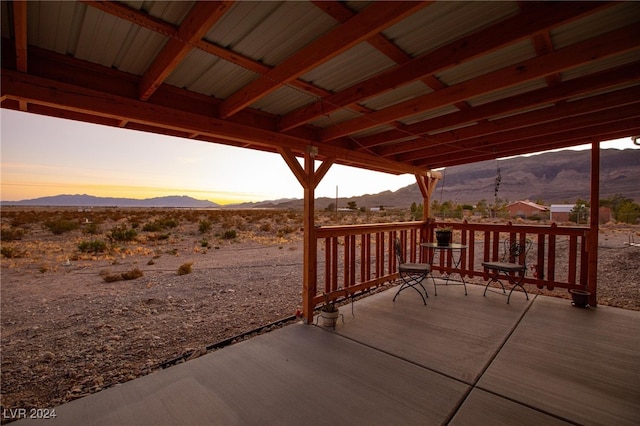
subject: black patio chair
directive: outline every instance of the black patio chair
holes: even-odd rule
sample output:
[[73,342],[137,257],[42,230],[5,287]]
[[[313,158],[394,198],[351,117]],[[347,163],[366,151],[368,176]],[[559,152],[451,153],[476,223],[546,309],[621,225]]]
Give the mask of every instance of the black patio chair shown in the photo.
[[528,294],[522,284],[526,274],[527,267],[526,260],[527,254],[532,245],[532,241],[528,238],[523,242],[512,242],[508,239],[504,239],[504,251],[501,261],[482,262],[482,266],[489,271],[490,280],[485,287],[484,296],[486,296],[487,288],[494,282],[499,283],[502,289],[503,294],[506,294],[505,287],[500,277],[507,280],[512,286],[507,299],[507,303],[509,303],[511,294],[516,287],[521,287],[528,301]]
[[[408,288],[413,288],[419,293],[425,305],[426,305],[426,301],[425,296],[428,297],[427,291],[421,282],[431,273],[431,266],[427,263],[407,263],[405,262],[401,245],[400,240],[396,238],[395,243],[395,250],[398,263],[398,270],[400,279],[403,281],[400,287],[392,300],[395,301],[400,292]],[[424,292],[424,296],[422,294],[417,286],[419,286]]]

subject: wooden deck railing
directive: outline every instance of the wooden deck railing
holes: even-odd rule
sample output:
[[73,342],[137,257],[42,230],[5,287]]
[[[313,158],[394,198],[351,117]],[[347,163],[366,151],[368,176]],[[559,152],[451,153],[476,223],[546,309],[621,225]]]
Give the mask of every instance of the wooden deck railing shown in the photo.
[[[316,228],[318,247],[318,278],[317,293],[314,299],[315,304],[322,303],[324,293],[330,294],[332,298],[350,295],[379,285],[397,278],[397,262],[395,256],[393,242],[398,237],[408,262],[427,261],[428,255],[425,249],[419,246],[421,242],[434,241],[434,229],[440,225],[451,227],[454,231],[452,240],[469,247],[452,255],[461,256],[460,268],[465,277],[480,277],[485,280],[489,278],[480,263],[490,260],[499,260],[503,251],[502,241],[531,239],[533,243],[527,257],[528,272],[524,282],[542,288],[586,288],[588,275],[587,246],[589,228],[580,227],[561,227],[554,224],[546,226],[503,224],[477,224],[464,222],[460,223],[414,222],[345,226],[332,226]],[[445,250],[433,266],[434,271],[441,272],[451,271],[452,263],[451,252]]]

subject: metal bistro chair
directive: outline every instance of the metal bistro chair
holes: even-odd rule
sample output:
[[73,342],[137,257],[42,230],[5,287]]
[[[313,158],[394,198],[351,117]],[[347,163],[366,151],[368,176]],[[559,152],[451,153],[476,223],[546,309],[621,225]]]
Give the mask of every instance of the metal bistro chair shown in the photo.
[[[398,261],[398,268],[399,276],[403,282],[393,298],[394,302],[400,292],[408,288],[413,288],[419,293],[425,305],[426,305],[426,301],[425,296],[428,297],[427,291],[421,282],[431,273],[431,266],[427,263],[405,263],[401,244],[399,239],[395,239],[395,250]],[[424,292],[424,296],[422,294],[417,286],[421,287]]]
[[[489,273],[490,279],[485,287],[484,296],[486,296],[487,289],[491,283],[495,282],[499,283],[502,288],[504,294],[506,294],[505,286],[500,279],[501,273],[503,278],[506,278],[512,286],[508,296],[507,303],[509,303],[511,294],[516,287],[520,287],[524,292],[528,301],[528,294],[522,284],[525,277],[527,268],[526,261],[527,254],[532,245],[532,241],[528,238],[523,242],[515,242],[511,243],[509,239],[503,241],[504,247],[504,253],[501,261],[483,262],[482,266],[486,269],[494,273]],[[519,272],[518,276],[514,275]]]

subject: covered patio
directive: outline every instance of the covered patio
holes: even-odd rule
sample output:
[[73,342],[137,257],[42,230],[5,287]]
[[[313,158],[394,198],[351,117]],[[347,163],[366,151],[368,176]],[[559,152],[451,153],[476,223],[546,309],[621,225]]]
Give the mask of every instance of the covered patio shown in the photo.
[[[454,286],[441,287],[426,307],[417,293],[405,292],[393,303],[394,288],[354,302],[353,315],[347,305],[343,310],[345,317],[334,329],[297,323],[78,400],[56,407],[56,423],[75,425],[147,424],[162,425],[240,424],[247,425],[280,424],[454,425],[485,424],[531,425],[550,424],[598,424],[637,425],[640,414],[640,312],[602,306],[596,309],[574,309],[566,299],[536,296],[527,301],[522,293],[515,294],[509,306],[497,295],[482,296],[482,286],[470,285],[468,296]],[[39,424],[44,421],[24,420],[17,424]]]

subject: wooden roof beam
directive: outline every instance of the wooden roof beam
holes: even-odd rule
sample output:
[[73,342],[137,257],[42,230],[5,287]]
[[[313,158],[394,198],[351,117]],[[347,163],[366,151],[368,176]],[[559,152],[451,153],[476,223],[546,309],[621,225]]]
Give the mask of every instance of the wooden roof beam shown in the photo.
[[400,161],[410,161],[411,159],[428,157],[432,151],[440,145],[458,144],[466,140],[482,137],[487,138],[492,135],[507,132],[512,139],[520,131],[529,132],[532,126],[548,123],[549,129],[554,126],[553,122],[570,119],[579,116],[608,110],[635,103],[637,109],[640,102],[640,85],[629,88],[625,88],[615,91],[571,102],[565,102],[555,106],[540,109],[496,120],[482,122],[478,124],[432,135],[424,139],[402,143],[393,144],[379,148],[375,152],[379,155],[392,157]]
[[13,10],[13,18],[14,36],[16,60],[16,69],[21,72],[27,72],[27,1],[22,0],[14,1],[12,2]]
[[195,132],[203,137],[216,138],[219,142],[232,144],[245,143],[255,147],[265,147],[271,150],[286,148],[295,153],[304,153],[305,148],[311,143],[318,148],[318,159],[335,158],[335,163],[356,165],[362,168],[397,174],[407,173],[422,174],[426,172],[424,169],[326,143],[320,143],[303,138],[287,135],[248,125],[215,118],[208,115],[177,109],[173,107],[145,102],[70,84],[3,69],[1,74],[0,95],[9,100],[23,100],[47,107],[112,119],[116,127],[121,120],[130,120],[128,127],[136,123],[168,131],[181,132],[186,136]]
[[375,2],[348,21],[296,52],[265,75],[260,77],[229,97],[220,105],[219,114],[220,118],[227,118],[259,99],[274,91],[283,84],[290,82],[314,67],[331,59],[386,28],[395,24],[425,6],[426,2]]
[[[564,148],[590,143],[594,140],[603,141],[628,137],[640,132],[640,123],[636,117],[623,122],[611,123],[594,126],[576,131],[569,131],[565,133],[536,137],[511,143],[511,142],[493,146],[491,149],[487,149],[484,155],[477,152],[463,152],[452,155],[451,153],[432,157],[427,160],[415,162],[424,167],[444,167],[472,163],[528,153],[534,153],[546,150]],[[527,152],[523,152],[522,146],[528,147]]]
[[320,141],[329,141],[353,133],[361,131],[392,121],[435,109],[449,104],[506,88],[575,67],[637,48],[640,37],[640,28],[633,24],[628,26],[555,51],[546,55],[533,58],[449,87],[443,90],[418,97],[346,122],[323,129],[320,133]]
[[229,1],[215,2],[204,1],[196,3],[189,12],[178,29],[178,38],[170,38],[160,53],[146,71],[140,83],[139,91],[141,100],[147,100],[185,57],[192,48],[193,44],[202,39],[210,29],[226,12],[233,2]]
[[[433,119],[426,120],[406,126],[403,130],[392,130],[357,139],[358,144],[367,149],[393,141],[405,138],[412,135],[416,137],[443,129],[459,126],[500,115],[518,111],[523,109],[554,102],[615,86],[622,83],[640,80],[640,75],[636,72],[640,66],[640,62],[635,62],[626,65],[570,80],[553,87],[547,87],[475,107],[469,110],[450,113]],[[409,142],[405,142],[408,149],[420,149],[421,145],[411,148]]]
[[[130,22],[134,24],[185,43],[187,41],[181,38],[177,27],[171,24],[160,20],[131,7],[121,3],[106,1],[80,0],[87,5],[98,9],[104,12]],[[193,43],[193,47],[197,48],[203,51],[221,58],[229,62],[260,74],[265,74],[271,70],[269,66],[238,53],[224,48],[201,38]],[[330,92],[305,81],[297,79],[289,84],[317,96],[327,96]]]
[[[381,33],[377,33],[367,40],[370,45],[398,64],[402,64],[411,61],[412,57],[401,49],[385,36]],[[353,17],[356,13],[349,9],[342,3],[335,1],[312,1],[312,3],[335,19],[342,23]],[[446,86],[434,76],[430,75],[422,78],[422,82],[434,90],[440,90]],[[465,109],[470,107],[464,102],[460,102],[455,104],[459,109]],[[350,104],[348,107],[358,111],[359,104]],[[403,126],[402,123],[392,123],[396,126]],[[280,130],[288,130],[281,127]],[[370,111],[360,111],[365,113]]]
[[532,33],[536,33],[571,21],[610,6],[611,4],[599,2],[539,2],[533,7],[511,18],[457,40],[433,51],[424,54],[382,73],[309,105],[302,107],[283,116],[279,124],[279,130],[287,130],[303,124],[323,115],[365,99],[378,95],[394,88],[426,77],[459,63],[470,60],[478,56],[530,37]]
[[615,123],[640,117],[640,109],[637,102],[632,104],[568,118],[521,128],[492,135],[481,136],[463,141],[446,143],[435,146],[431,146],[425,149],[393,158],[399,161],[419,161],[423,159],[430,159],[438,156],[453,155],[467,151],[474,152],[493,149],[493,147],[511,143],[518,144],[520,140],[526,140],[536,137],[544,137],[559,134],[567,135],[572,132],[580,133],[584,128],[590,128],[596,125],[601,126],[611,123]]

